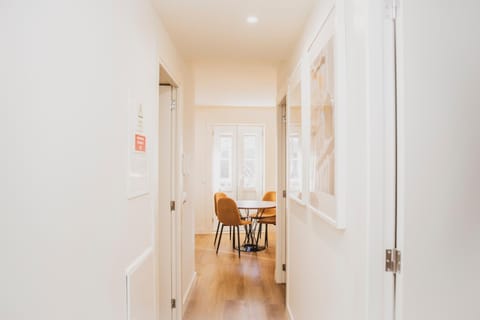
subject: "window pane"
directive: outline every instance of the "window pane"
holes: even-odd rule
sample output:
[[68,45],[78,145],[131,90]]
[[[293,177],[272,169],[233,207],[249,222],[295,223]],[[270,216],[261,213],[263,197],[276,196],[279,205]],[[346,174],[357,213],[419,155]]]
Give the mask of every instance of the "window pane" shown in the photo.
[[230,175],[229,176],[230,170],[229,166],[230,164],[227,158],[227,160],[222,159],[221,161],[220,159],[220,178],[224,179],[228,179]]
[[254,135],[245,135],[244,138],[244,157],[247,158],[256,158],[257,142],[257,137]]
[[220,171],[219,184],[221,190],[231,190],[232,186],[232,159],[233,137],[230,135],[225,135],[220,137],[219,146],[220,160],[219,158]]
[[256,164],[258,156],[257,154],[258,150],[257,141],[257,135],[243,135],[243,166],[242,170],[243,180],[243,187],[249,189],[254,189],[257,184],[257,172]]
[[244,188],[255,188],[256,186],[256,170],[255,161],[253,160],[246,160],[244,163],[243,170],[244,184]]
[[220,157],[224,159],[226,158],[230,158],[232,151],[232,137],[230,136],[222,136],[220,139]]

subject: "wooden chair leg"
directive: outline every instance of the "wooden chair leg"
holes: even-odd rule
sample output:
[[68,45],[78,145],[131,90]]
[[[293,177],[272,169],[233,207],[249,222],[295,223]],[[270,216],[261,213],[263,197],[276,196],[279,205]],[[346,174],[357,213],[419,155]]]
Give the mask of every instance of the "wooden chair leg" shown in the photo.
[[223,229],[224,225],[222,224],[219,238],[217,246],[216,253],[218,256],[218,252],[221,241],[222,236],[223,232]]
[[221,224],[220,221],[218,221],[217,226],[216,233],[214,241],[214,245],[215,247],[216,243],[219,231],[220,225]]

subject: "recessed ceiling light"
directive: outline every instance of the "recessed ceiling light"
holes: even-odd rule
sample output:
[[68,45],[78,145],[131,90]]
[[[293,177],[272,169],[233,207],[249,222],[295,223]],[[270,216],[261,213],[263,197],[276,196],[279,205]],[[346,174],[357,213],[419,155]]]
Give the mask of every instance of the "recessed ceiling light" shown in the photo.
[[257,23],[258,22],[258,18],[255,16],[248,16],[246,20],[248,23],[253,24]]

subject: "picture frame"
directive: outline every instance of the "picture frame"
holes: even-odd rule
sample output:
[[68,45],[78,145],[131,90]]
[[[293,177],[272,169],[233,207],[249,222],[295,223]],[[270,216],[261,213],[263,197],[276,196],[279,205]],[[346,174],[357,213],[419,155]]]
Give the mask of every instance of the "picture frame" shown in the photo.
[[311,211],[336,228],[343,230],[346,226],[344,204],[346,175],[344,166],[346,125],[345,108],[346,91],[345,80],[345,35],[342,22],[343,16],[342,4],[339,2],[332,8],[308,49],[306,63],[304,63],[308,90],[306,96],[309,124],[305,142],[307,146],[308,159],[307,190],[308,206]]
[[304,134],[304,115],[305,111],[303,106],[304,102],[303,95],[304,87],[302,84],[303,73],[302,62],[296,68],[288,82],[287,94],[286,121],[287,133],[286,131],[287,171],[287,193],[289,198],[302,205],[306,205],[305,194],[305,163],[303,138]]

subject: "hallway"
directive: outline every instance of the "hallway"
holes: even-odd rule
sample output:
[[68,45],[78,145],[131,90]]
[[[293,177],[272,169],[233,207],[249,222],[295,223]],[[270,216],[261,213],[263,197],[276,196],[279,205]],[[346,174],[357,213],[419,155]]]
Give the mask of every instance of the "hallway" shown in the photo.
[[[0,107],[1,131],[0,228],[0,320],[208,320],[212,319],[367,320],[479,320],[480,220],[480,124],[480,40],[480,1],[384,0],[128,0],[62,1],[0,0]],[[259,199],[265,191],[276,191],[276,242],[273,233],[268,251],[236,255],[227,236],[223,238],[222,251],[216,256],[211,233],[215,226],[213,194],[221,189],[237,200]],[[233,128],[219,137],[222,143],[215,143],[215,128]],[[246,126],[258,128],[247,134]]]
[[249,319],[262,320],[279,320],[288,319],[285,307],[285,285],[275,284],[274,278],[275,256],[275,233],[270,226],[269,239],[270,246],[266,250],[256,253],[248,253],[242,252],[240,260],[232,248],[226,232],[223,237],[218,256],[216,256],[213,244],[214,234],[196,235],[196,259],[197,281],[184,314],[184,320],[218,320],[222,319],[235,320],[245,320]]

